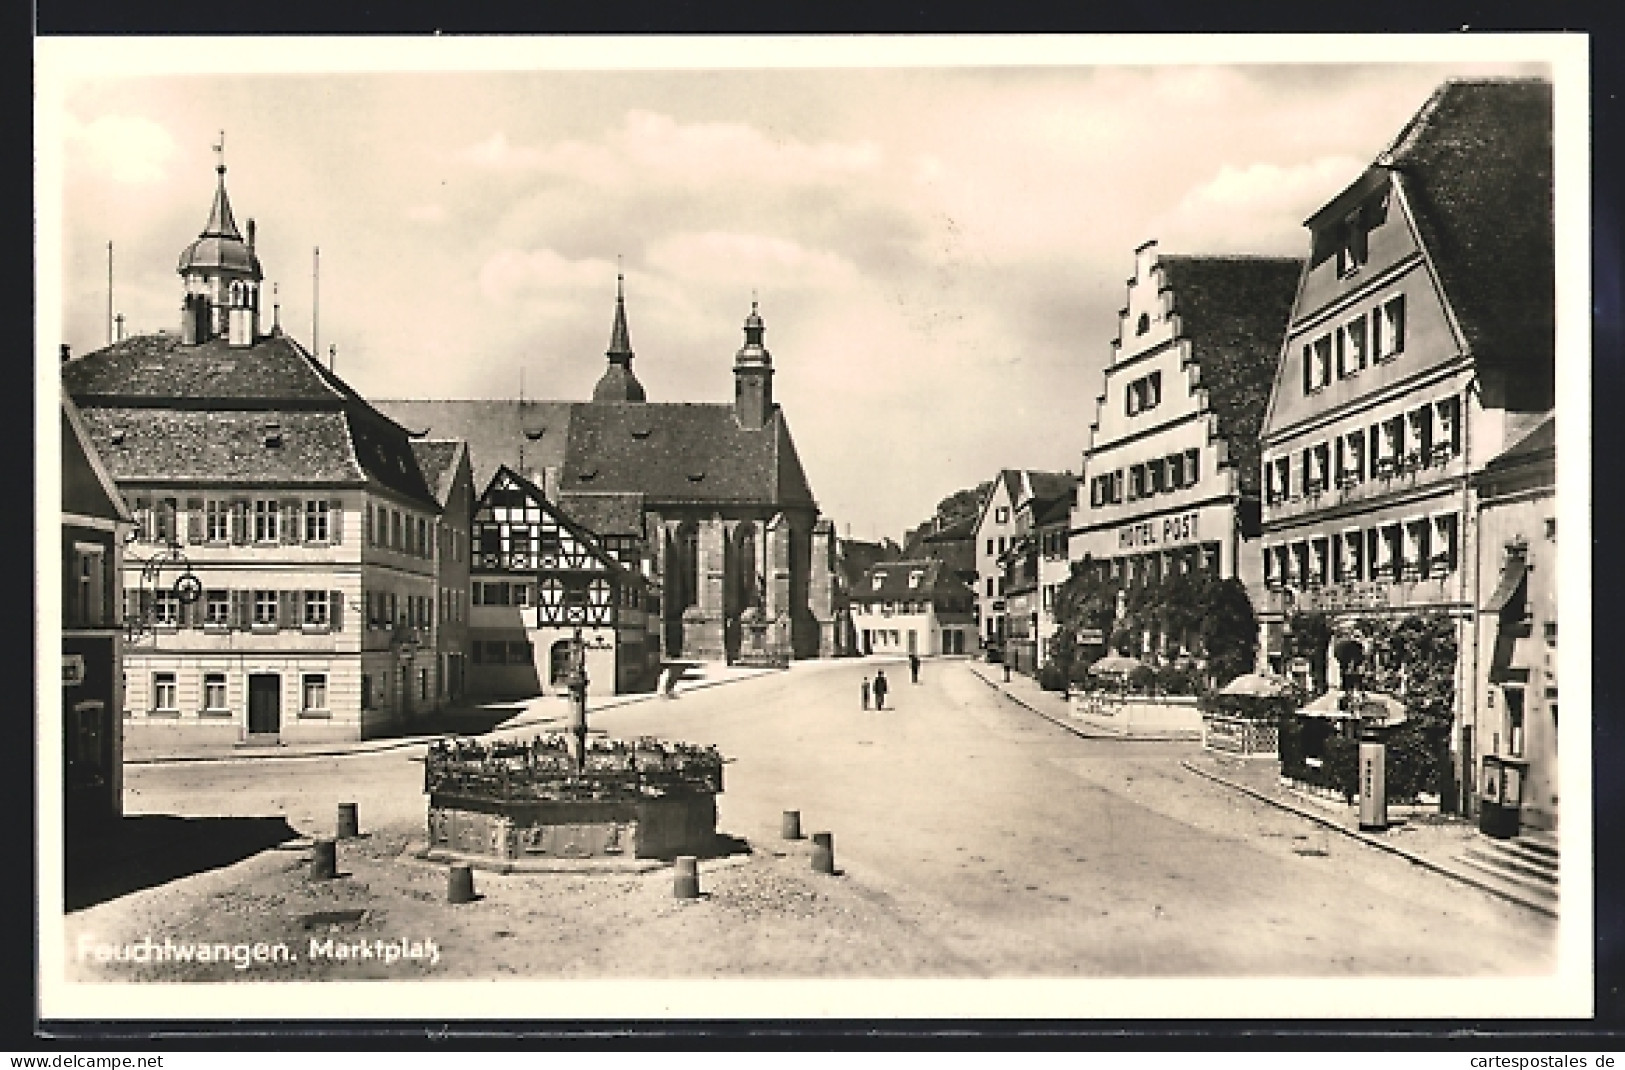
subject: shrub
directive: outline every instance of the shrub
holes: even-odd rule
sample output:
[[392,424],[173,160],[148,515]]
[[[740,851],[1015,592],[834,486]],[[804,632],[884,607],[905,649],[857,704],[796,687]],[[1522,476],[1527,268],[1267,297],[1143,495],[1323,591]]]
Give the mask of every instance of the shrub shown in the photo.
[[1068,690],[1069,680],[1067,672],[1056,662],[1052,661],[1045,664],[1038,673],[1038,683],[1043,690],[1064,693]]

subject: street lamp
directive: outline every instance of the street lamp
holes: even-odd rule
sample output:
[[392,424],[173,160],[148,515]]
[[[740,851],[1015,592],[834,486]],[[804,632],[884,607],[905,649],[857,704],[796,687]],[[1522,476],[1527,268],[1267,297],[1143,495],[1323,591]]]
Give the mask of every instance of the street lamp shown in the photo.
[[[171,535],[161,545],[159,550],[141,564],[136,612],[125,619],[126,637],[133,641],[148,633],[151,628],[150,614],[141,612],[140,606],[143,601],[155,605],[157,592],[164,587],[164,573],[167,568],[180,570],[170,587],[181,605],[193,605],[203,596],[202,582],[194,572],[178,541]],[[133,543],[139,537],[136,529],[125,534],[125,544]],[[141,599],[138,594],[151,590],[153,598]]]

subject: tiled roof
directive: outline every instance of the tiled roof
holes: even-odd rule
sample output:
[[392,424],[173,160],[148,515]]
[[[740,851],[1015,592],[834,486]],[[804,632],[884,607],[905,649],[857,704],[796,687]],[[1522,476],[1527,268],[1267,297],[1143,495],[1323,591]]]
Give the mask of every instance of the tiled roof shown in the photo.
[[1486,464],[1486,471],[1514,466],[1544,456],[1555,456],[1555,412],[1540,422],[1535,428]]
[[[346,417],[341,411],[235,412],[98,407],[81,410],[97,450],[112,477],[121,482],[170,482],[300,485],[360,485],[365,478],[351,445]],[[281,432],[281,446],[266,445],[266,427],[273,422]]]
[[1027,475],[1035,499],[1042,501],[1050,501],[1070,495],[1077,482],[1077,478],[1069,473],[1057,473],[1033,470],[1028,470]]
[[742,427],[735,418],[731,404],[593,403],[577,406],[572,414],[561,491],[639,491],[651,505],[694,503],[814,506],[813,500],[781,410],[775,410],[762,428]]
[[1441,86],[1376,164],[1397,171],[1414,212],[1424,248],[1438,272],[1446,296],[1477,358],[1505,363],[1554,361],[1553,99],[1551,83],[1535,79],[1452,80]]
[[126,522],[132,520],[123,499],[95,448],[91,434],[78,410],[64,392],[60,399],[62,460],[61,467],[61,509],[63,513]]
[[[853,599],[886,601],[915,600],[950,593],[967,593],[964,584],[943,561],[932,559],[915,559],[879,563],[870,567],[850,592]],[[910,576],[920,572],[920,580],[917,586],[910,586]],[[873,584],[877,576],[881,582],[878,588]]]
[[1072,502],[1071,495],[1056,499],[1035,516],[1033,523],[1037,527],[1045,527],[1057,524],[1066,524],[1070,522]]
[[975,517],[967,517],[936,532],[926,535],[922,541],[929,543],[935,543],[965,540],[973,540],[975,536]]
[[599,536],[629,536],[641,538],[645,535],[643,515],[643,495],[635,493],[598,493],[568,492],[561,495],[558,504],[560,509],[572,519]]
[[1295,258],[1170,256],[1159,256],[1165,287],[1170,288],[1181,335],[1188,340],[1199,371],[1199,382],[1218,421],[1218,433],[1228,444],[1229,461],[1236,469],[1240,492],[1255,496],[1259,491],[1259,438],[1304,261]]
[[464,448],[464,443],[454,439],[412,439],[409,444],[426,483],[442,506],[446,504],[456,472],[456,463]]
[[357,396],[342,387],[289,336],[279,333],[259,339],[251,346],[233,347],[220,337],[197,345],[185,345],[177,334],[135,336],[72,359],[60,366],[63,384],[82,409],[98,404],[155,405],[170,407],[177,402],[201,404],[228,400],[240,406],[331,402]]
[[537,483],[547,468],[563,466],[570,418],[574,403],[506,400],[434,400],[394,399],[373,401],[373,405],[413,433],[432,437],[461,439],[468,446],[475,487],[484,488],[502,464]]

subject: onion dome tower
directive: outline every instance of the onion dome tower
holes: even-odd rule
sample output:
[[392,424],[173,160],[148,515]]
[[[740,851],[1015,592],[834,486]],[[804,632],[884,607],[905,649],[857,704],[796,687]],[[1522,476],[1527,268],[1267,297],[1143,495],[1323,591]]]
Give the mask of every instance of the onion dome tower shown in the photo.
[[593,401],[646,402],[645,390],[632,372],[631,365],[634,355],[630,345],[625,309],[624,290],[624,275],[618,272],[616,304],[610,344],[606,354],[608,366],[593,390]]
[[246,240],[237,226],[225,187],[224,133],[214,147],[217,157],[217,187],[207,222],[200,236],[181,253],[177,270],[183,279],[182,336],[184,344],[199,344],[224,335],[232,346],[252,346],[258,336],[259,292],[263,274],[254,249],[255,222],[248,220]]

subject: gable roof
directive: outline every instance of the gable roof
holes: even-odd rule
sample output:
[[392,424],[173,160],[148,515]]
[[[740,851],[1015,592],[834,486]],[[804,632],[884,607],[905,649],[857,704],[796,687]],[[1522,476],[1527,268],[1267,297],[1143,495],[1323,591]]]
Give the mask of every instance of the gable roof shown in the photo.
[[580,491],[640,492],[651,507],[663,504],[702,503],[816,507],[793,445],[781,410],[775,409],[762,428],[743,427],[735,418],[732,404],[615,403],[598,402],[576,406],[572,414],[560,493]]
[[[876,563],[866,570],[861,581],[854,586],[851,592],[852,598],[887,601],[911,600],[951,593],[969,593],[969,589],[945,562],[935,559],[912,559]],[[919,586],[910,586],[909,577],[916,572],[920,573]],[[874,585],[877,577],[880,582],[879,588]]]
[[1484,470],[1487,475],[1533,461],[1554,459],[1556,450],[1555,429],[1555,413],[1551,413],[1528,433],[1486,463]]
[[504,485],[511,486],[555,520],[558,524],[583,543],[591,553],[616,574],[630,572],[615,555],[605,548],[595,533],[554,503],[549,501],[542,489],[519,473],[503,465],[494,472],[475,503],[476,512],[481,508],[490,504],[493,494],[504,489]]
[[1199,371],[1198,386],[1206,392],[1208,404],[1217,420],[1217,433],[1226,441],[1229,464],[1236,469],[1239,489],[1245,494],[1258,494],[1260,436],[1304,263],[1303,259],[1249,256],[1193,256],[1161,255],[1158,259],[1166,290],[1171,291],[1179,336],[1188,340]]
[[230,401],[239,407],[280,405],[330,404],[344,399],[360,400],[287,335],[275,333],[247,346],[231,346],[223,337],[188,346],[175,334],[137,335],[71,359],[61,366],[62,383],[82,408],[100,404],[171,407]]
[[558,504],[564,512],[593,532],[601,536],[617,536],[644,537],[646,532],[643,515],[644,501],[642,494],[628,492],[570,492],[561,494]]
[[61,422],[61,510],[64,515],[78,515],[129,523],[132,519],[111,475],[107,470],[93,445],[90,433],[76,408],[64,391],[60,398]]
[[463,440],[467,447],[476,488],[487,486],[499,467],[504,465],[534,481],[548,468],[561,467],[564,461],[572,403],[516,400],[443,400],[391,399],[374,401],[374,406],[416,434]]
[[1476,358],[1508,364],[1553,361],[1555,351],[1552,84],[1542,79],[1447,80],[1375,162],[1399,175],[1426,252]]
[[426,483],[442,507],[446,505],[454,483],[459,460],[466,452],[466,445],[459,439],[411,439],[410,447]]
[[61,385],[80,407],[94,444],[115,479],[180,484],[200,482],[301,485],[373,485],[435,510],[440,504],[426,482],[405,430],[381,413],[284,333],[276,332],[247,346],[230,346],[222,338],[187,346],[175,335],[138,335],[63,363]]
[[1042,528],[1057,524],[1069,524],[1073,502],[1070,494],[1053,500],[1040,512],[1035,515],[1033,522],[1034,528]]

